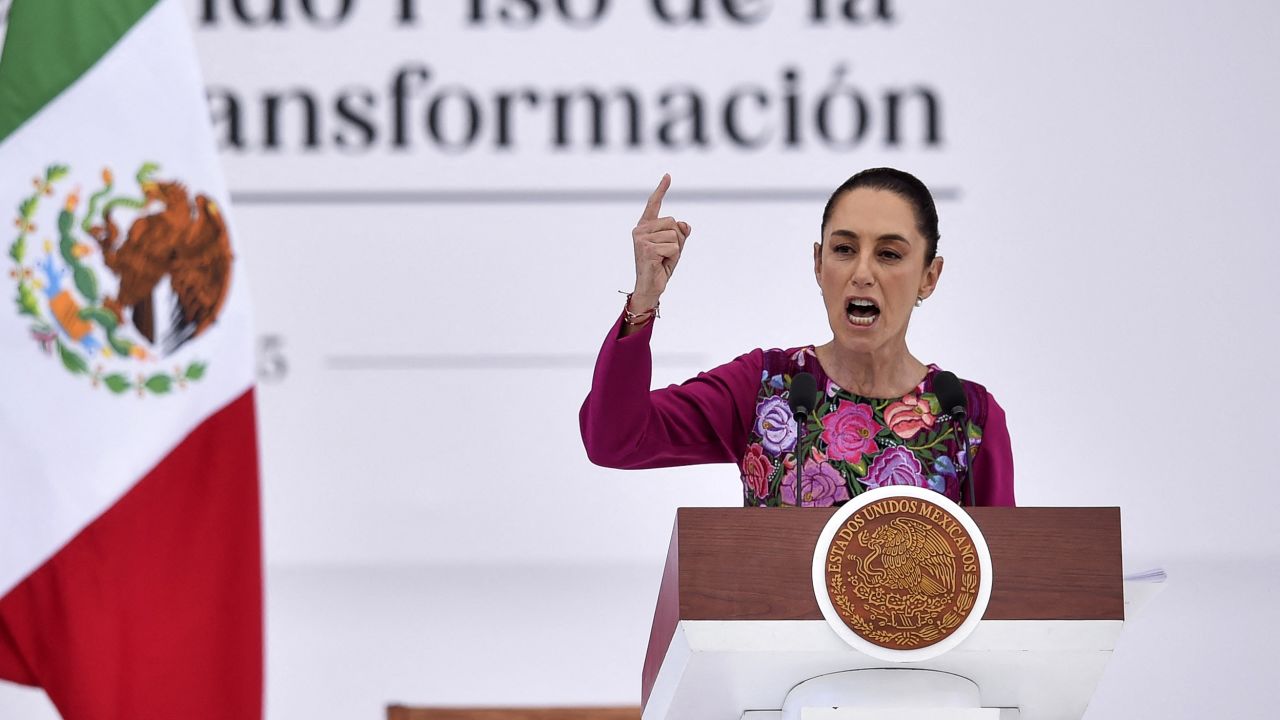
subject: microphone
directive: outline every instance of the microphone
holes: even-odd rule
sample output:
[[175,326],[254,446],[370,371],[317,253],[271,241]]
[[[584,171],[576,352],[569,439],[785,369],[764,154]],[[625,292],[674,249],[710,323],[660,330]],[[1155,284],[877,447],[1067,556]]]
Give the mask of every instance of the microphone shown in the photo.
[[941,371],[934,375],[933,386],[936,395],[943,410],[954,417],[964,418],[967,413],[967,400],[961,382],[955,374],[948,371]]
[[970,451],[966,428],[967,410],[967,398],[961,381],[956,375],[948,371],[940,371],[933,378],[933,388],[942,410],[951,416],[952,427],[960,445],[960,469],[964,474],[961,482],[962,498],[962,506],[967,499],[969,506],[976,506],[976,500],[973,493],[972,477],[969,471],[969,461]]
[[816,379],[813,375],[807,372],[800,372],[793,376],[789,394],[789,405],[794,415],[802,414],[807,415],[817,406],[818,394]]
[[818,400],[818,392],[816,380],[813,375],[807,372],[800,372],[793,376],[789,392],[789,405],[797,424],[796,453],[796,477],[795,500],[796,507],[802,506],[802,471],[806,453],[804,452],[803,441],[806,435],[807,420],[810,413],[816,408]]

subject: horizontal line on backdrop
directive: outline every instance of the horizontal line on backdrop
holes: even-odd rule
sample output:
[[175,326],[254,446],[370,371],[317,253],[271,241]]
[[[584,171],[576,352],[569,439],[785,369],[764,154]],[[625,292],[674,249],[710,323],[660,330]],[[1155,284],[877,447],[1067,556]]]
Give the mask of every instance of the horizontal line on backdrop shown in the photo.
[[[463,370],[592,368],[596,360],[596,354],[529,353],[521,354],[390,354],[330,355],[324,360],[328,369],[376,371],[389,370]],[[702,366],[705,362],[705,355],[693,353],[660,353],[653,356],[653,366]]]
[[[452,205],[565,204],[590,204],[643,203],[652,189],[629,190],[589,189],[516,189],[487,190],[359,190],[349,189],[265,191],[246,190],[231,192],[232,203],[239,205],[393,205],[424,204]],[[686,202],[721,203],[750,201],[774,203],[826,201],[832,189],[774,188],[738,188],[734,189],[681,189],[671,193],[668,199]],[[931,189],[936,202],[959,200],[959,187],[941,187]]]

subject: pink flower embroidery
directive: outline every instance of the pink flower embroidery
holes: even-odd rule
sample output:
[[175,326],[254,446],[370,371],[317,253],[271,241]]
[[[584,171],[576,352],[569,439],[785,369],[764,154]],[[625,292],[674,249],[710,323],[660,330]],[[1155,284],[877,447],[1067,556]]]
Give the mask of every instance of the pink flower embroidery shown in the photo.
[[757,499],[764,499],[769,493],[769,479],[775,469],[759,444],[751,444],[741,462],[742,474],[744,481],[754,494]]
[[885,422],[894,433],[904,439],[911,439],[923,429],[931,429],[935,426],[936,417],[931,411],[929,403],[921,397],[914,394],[903,395],[902,400],[892,404],[885,410],[884,417]]
[[864,454],[872,454],[878,450],[873,438],[884,428],[874,420],[872,408],[868,405],[840,400],[836,410],[822,417],[822,440],[827,444],[829,457],[852,463],[858,463]]

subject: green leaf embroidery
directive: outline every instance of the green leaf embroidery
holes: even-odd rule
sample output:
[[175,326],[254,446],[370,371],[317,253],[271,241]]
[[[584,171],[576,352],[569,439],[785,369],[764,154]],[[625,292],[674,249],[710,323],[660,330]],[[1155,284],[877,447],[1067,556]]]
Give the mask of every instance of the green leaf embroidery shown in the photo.
[[166,374],[156,374],[145,381],[144,386],[150,391],[155,394],[165,394],[171,391],[172,385],[172,378]]
[[116,337],[113,331],[108,331],[108,342],[116,353],[122,357],[129,357],[134,346],[131,342]]
[[203,376],[207,367],[206,363],[197,362],[193,362],[187,369],[185,373],[185,378],[189,380],[194,381],[201,379]]
[[73,350],[68,348],[59,340],[57,346],[61,361],[68,370],[75,374],[83,374],[88,372],[88,366],[84,358]]
[[144,185],[151,181],[151,179],[155,172],[159,170],[159,165],[153,162],[145,162],[138,171],[135,177],[139,185]]
[[770,477],[769,483],[770,493],[771,496],[776,496],[779,491],[784,469],[784,463],[785,455],[781,458],[779,458]]
[[103,378],[103,382],[110,391],[115,394],[119,394],[131,388],[132,384],[124,375],[116,373]]
[[76,264],[74,271],[74,282],[81,295],[89,302],[96,303],[98,299],[98,290],[96,277],[92,270],[82,265]]
[[35,295],[26,283],[21,283],[18,287],[18,304],[20,313],[37,318],[40,316],[38,303]]
[[79,318],[95,322],[105,330],[109,332],[117,328],[118,322],[114,314],[105,308],[94,306],[82,308],[78,314]]
[[848,465],[858,477],[865,477],[868,471],[867,466],[867,460],[864,454],[857,463],[848,463]]

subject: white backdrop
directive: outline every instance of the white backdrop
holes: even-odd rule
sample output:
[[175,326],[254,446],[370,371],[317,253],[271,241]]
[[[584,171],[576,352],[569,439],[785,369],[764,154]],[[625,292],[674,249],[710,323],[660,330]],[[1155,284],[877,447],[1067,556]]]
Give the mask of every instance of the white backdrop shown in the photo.
[[[382,703],[634,703],[653,598],[675,507],[740,503],[737,473],[729,465],[629,473],[592,467],[581,449],[576,417],[595,353],[631,282],[629,230],[662,171],[675,177],[665,210],[695,226],[655,331],[656,383],[675,382],[751,348],[820,342],[829,337],[810,266],[824,194],[858,169],[887,163],[914,172],[940,191],[942,287],[913,317],[910,343],[917,356],[987,384],[1009,413],[1020,505],[1121,505],[1127,566],[1169,565],[1174,579],[1145,622],[1137,620],[1088,717],[1106,719],[1155,708],[1174,718],[1209,713],[1223,683],[1235,689],[1222,715],[1264,717],[1261,667],[1275,667],[1261,601],[1231,588],[1245,568],[1280,570],[1280,542],[1266,517],[1275,471],[1269,379],[1278,344],[1275,218],[1280,4],[884,1],[892,21],[875,19],[876,2],[854,2],[860,23],[837,21],[839,2],[705,2],[705,23],[671,28],[654,20],[653,2],[613,0],[598,25],[568,28],[551,1],[351,2],[343,22],[308,22],[303,9],[331,18],[344,2],[280,0],[284,21],[247,27],[234,11],[261,18],[269,0],[191,0],[190,9],[210,88],[263,341],[261,411],[269,598],[270,717],[377,717]],[[557,147],[553,96],[588,87],[609,91],[633,87],[644,113],[638,147],[629,146],[625,117],[611,115],[599,148],[578,115]],[[840,65],[867,105],[867,133],[852,149],[821,142],[815,109]],[[767,93],[767,112],[739,103],[743,127],[773,130],[760,149],[736,147],[724,133],[723,99],[744,84]],[[661,144],[662,117],[682,116],[671,133],[690,133],[687,95],[663,107],[660,95],[692,85],[704,101],[706,146]],[[445,151],[429,132],[430,103],[442,96],[436,130],[455,140],[467,129],[465,97],[476,98],[480,126],[474,144]],[[395,145],[395,73],[423,67],[429,74],[404,100],[404,146]],[[33,694],[0,687],[0,716],[45,716]],[[317,101],[316,143],[307,145],[297,90]],[[889,145],[887,94],[902,93],[899,144]],[[921,86],[937,98],[937,142],[925,132]],[[494,577],[517,577],[526,601],[516,610],[494,598],[513,589]],[[497,97],[511,96],[507,143],[499,142]],[[768,16],[747,26],[725,20],[724,5]],[[801,139],[788,144],[786,108],[795,95]],[[275,146],[268,139],[269,95],[281,96]],[[533,4],[542,8],[532,27],[505,27],[501,9],[516,23]],[[847,105],[834,104],[830,127],[848,128]],[[830,5],[826,24],[806,21],[815,5]],[[484,8],[485,24],[467,21],[472,5]],[[342,119],[339,101],[365,121]],[[417,22],[395,22],[406,6]]]

